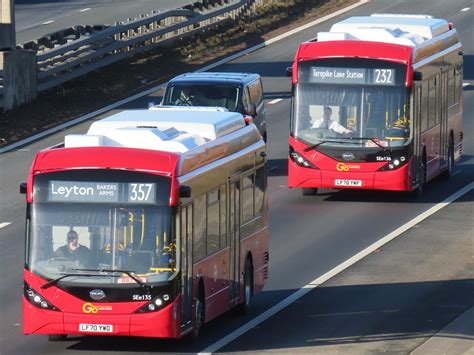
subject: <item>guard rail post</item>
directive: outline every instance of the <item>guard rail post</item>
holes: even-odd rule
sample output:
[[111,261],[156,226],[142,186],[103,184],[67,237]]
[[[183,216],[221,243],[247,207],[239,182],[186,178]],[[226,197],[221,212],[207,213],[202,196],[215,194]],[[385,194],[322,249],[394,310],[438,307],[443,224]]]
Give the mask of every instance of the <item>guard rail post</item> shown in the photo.
[[16,49],[15,19],[14,16],[14,0],[0,0],[0,72],[2,77],[0,91],[0,105],[5,111],[12,109],[35,99],[37,94],[36,81],[37,66],[36,59],[36,51]]

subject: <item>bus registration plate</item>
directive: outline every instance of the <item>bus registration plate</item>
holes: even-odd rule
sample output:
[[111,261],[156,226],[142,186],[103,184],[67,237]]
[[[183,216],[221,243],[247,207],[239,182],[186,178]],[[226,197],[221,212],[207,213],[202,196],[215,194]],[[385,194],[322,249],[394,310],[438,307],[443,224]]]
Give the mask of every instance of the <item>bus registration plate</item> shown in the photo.
[[362,186],[362,181],[360,180],[356,180],[340,179],[336,179],[335,181],[335,185],[338,186],[353,186],[358,187]]
[[79,324],[79,331],[84,332],[104,333],[112,333],[113,331],[113,325],[101,324]]

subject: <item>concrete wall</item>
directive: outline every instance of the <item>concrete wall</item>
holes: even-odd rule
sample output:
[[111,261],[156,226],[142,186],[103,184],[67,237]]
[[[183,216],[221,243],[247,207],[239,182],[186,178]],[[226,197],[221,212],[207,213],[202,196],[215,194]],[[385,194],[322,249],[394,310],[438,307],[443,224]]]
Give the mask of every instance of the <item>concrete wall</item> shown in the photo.
[[3,70],[3,110],[9,110],[35,99],[37,94],[36,77],[37,73],[36,52],[28,50],[15,50],[11,51],[0,51],[0,69]]

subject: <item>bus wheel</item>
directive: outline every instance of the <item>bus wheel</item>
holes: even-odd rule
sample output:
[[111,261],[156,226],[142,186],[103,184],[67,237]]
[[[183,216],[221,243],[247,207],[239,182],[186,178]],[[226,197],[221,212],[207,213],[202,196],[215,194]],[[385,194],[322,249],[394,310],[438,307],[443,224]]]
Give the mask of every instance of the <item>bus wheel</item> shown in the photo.
[[454,165],[454,145],[452,137],[452,135],[449,140],[448,154],[447,165],[447,169],[444,174],[445,179],[446,178],[448,178],[452,177]]
[[191,335],[192,335],[192,340],[195,341],[198,339],[201,329],[204,323],[205,312],[205,308],[203,292],[201,288],[199,290],[199,295],[195,303],[195,324],[194,329]]
[[317,194],[317,190],[319,189],[315,188],[302,188],[302,195],[305,196],[313,196]]
[[426,182],[426,157],[425,152],[423,155],[422,162],[419,167],[420,171],[420,175],[419,184],[417,188],[413,191],[415,199],[416,198],[421,198],[423,194],[423,188]]
[[62,341],[66,340],[67,336],[66,334],[48,334],[48,340],[51,341]]
[[244,302],[239,305],[238,309],[240,314],[244,315],[249,312],[250,306],[253,296],[253,270],[252,263],[248,257],[245,262],[244,271]]

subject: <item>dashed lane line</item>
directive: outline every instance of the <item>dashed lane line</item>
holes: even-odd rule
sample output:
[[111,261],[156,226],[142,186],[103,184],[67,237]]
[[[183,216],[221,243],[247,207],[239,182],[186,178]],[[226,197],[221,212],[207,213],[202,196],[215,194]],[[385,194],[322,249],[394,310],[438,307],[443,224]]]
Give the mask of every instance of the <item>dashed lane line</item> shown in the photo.
[[1,229],[11,224],[11,222],[3,222],[5,223],[0,223],[0,229]]
[[54,20],[51,20],[47,21],[43,23],[42,24],[42,25],[46,25],[56,22]]
[[90,8],[85,8],[78,11],[82,13],[83,12],[85,12],[91,10]]
[[448,197],[443,201],[435,205],[403,225],[393,231],[326,273],[307,284],[280,302],[259,315],[223,338],[201,351],[198,355],[205,354],[212,354],[227,345],[266,320],[287,307],[308,293],[333,277],[337,275],[394,239],[398,237],[413,227],[467,193],[474,189],[474,181],[467,185]]
[[467,7],[462,9],[461,8],[461,12],[465,12],[470,10],[472,8],[468,7]]
[[279,98],[278,99],[274,99],[274,100],[268,102],[268,104],[273,105],[271,104],[275,104],[283,100],[284,99]]

